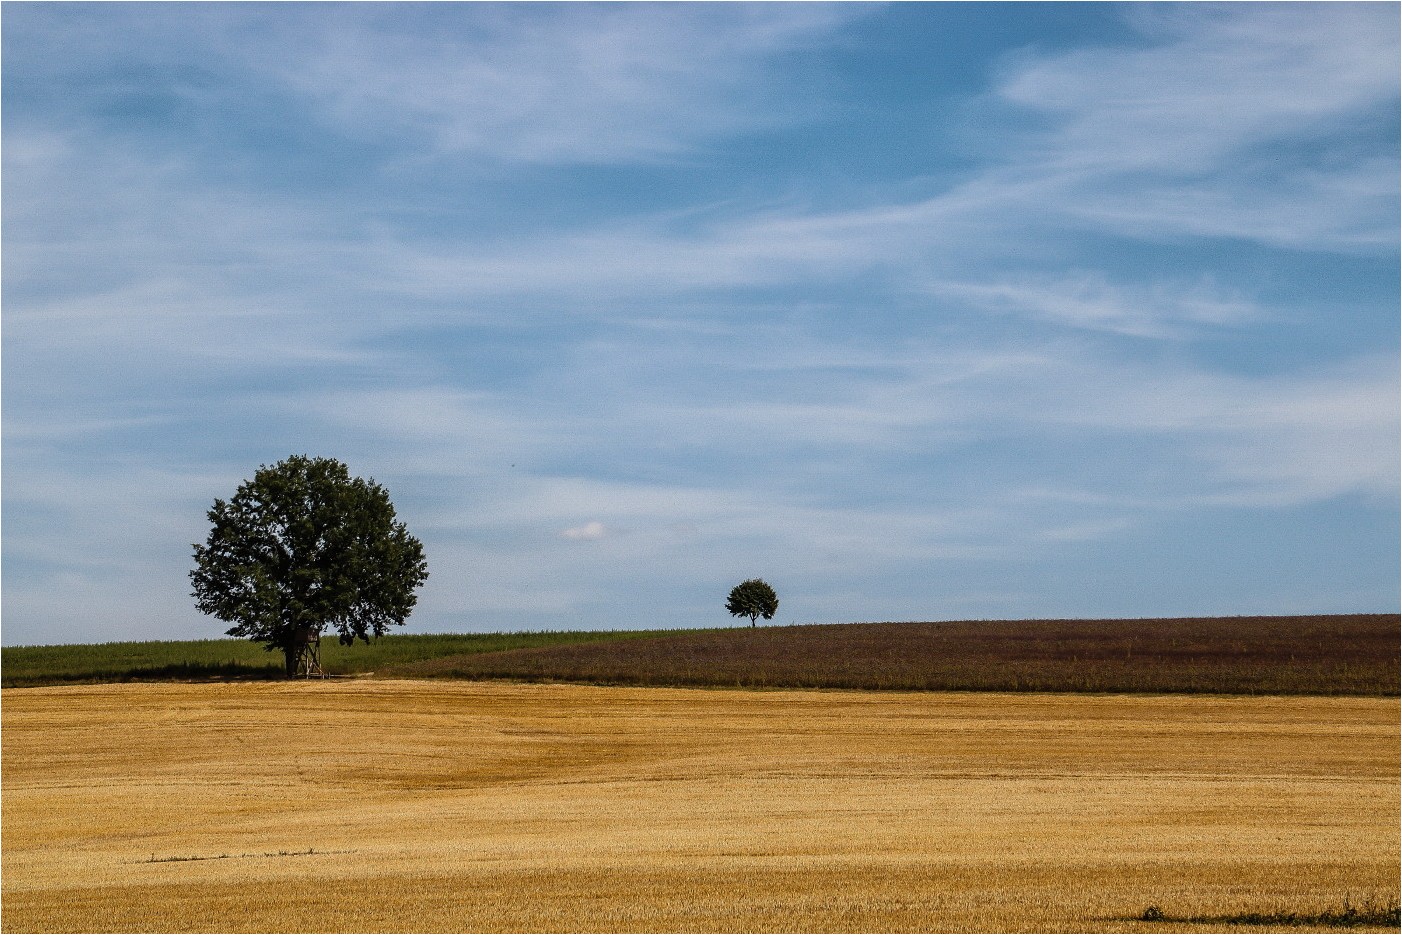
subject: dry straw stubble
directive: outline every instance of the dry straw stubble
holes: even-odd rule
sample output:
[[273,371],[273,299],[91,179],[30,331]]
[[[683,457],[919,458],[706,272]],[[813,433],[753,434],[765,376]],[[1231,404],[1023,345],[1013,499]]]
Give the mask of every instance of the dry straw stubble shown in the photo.
[[[1153,902],[1184,918],[1287,907],[1303,912],[1398,892],[1398,707],[1395,699],[712,691],[364,680],[314,684],[119,685],[11,690],[4,693],[4,930],[9,931],[863,931],[1153,930],[1134,917]],[[162,857],[221,856],[229,859],[159,861]]]

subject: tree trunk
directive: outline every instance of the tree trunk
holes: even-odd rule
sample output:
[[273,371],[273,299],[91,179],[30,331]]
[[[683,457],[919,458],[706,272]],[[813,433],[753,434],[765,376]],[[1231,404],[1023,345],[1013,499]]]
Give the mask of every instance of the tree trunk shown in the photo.
[[298,664],[300,653],[300,648],[295,645],[289,645],[283,647],[285,662],[285,673],[287,678],[294,678],[297,674]]

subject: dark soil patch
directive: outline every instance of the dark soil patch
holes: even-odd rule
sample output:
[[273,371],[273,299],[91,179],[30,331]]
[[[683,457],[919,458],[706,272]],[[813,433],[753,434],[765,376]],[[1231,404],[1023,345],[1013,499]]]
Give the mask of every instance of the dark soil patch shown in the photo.
[[624,685],[845,688],[860,689],[1366,695],[1396,695],[1399,691],[1399,616],[1395,614],[1136,619],[913,622],[764,627],[663,635],[645,639],[546,647],[446,657],[379,669],[378,676],[573,681]]

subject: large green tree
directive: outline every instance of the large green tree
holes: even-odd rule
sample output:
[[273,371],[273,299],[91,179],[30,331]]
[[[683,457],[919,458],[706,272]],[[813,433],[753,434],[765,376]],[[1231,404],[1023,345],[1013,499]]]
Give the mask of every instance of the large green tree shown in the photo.
[[761,579],[749,579],[734,587],[728,597],[726,608],[733,616],[750,618],[753,628],[757,618],[772,619],[777,610],[779,602],[774,589]]
[[415,591],[429,576],[422,546],[397,519],[387,491],[375,481],[350,477],[347,466],[333,459],[294,456],[271,466],[263,466],[226,501],[217,498],[208,514],[212,527],[205,545],[194,544],[195,568],[190,572],[197,609],[233,625],[227,634],[264,643],[268,651],[283,651],[288,676],[312,673],[318,666],[317,646],[324,631],[333,630],[343,644],[384,634],[391,625],[403,625],[416,602]]

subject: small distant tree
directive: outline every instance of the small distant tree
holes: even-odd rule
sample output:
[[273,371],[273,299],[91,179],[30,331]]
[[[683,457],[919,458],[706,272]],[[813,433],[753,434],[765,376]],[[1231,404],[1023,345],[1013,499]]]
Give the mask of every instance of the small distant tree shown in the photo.
[[777,611],[779,602],[774,589],[761,579],[749,579],[734,587],[728,597],[726,608],[734,617],[750,617],[752,627],[756,625],[757,618],[772,619]]
[[288,677],[319,671],[317,649],[323,631],[333,629],[345,645],[383,635],[391,625],[403,625],[416,602],[415,591],[429,576],[421,544],[396,517],[386,489],[371,480],[350,477],[347,466],[333,459],[294,456],[271,466],[262,466],[228,501],[217,499],[207,515],[212,525],[206,544],[194,546],[195,568],[190,572],[197,609],[234,625],[227,634],[263,643],[268,651],[282,651]]

